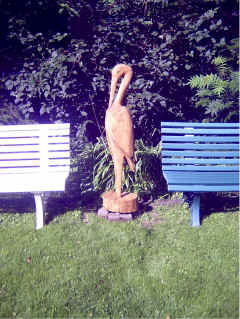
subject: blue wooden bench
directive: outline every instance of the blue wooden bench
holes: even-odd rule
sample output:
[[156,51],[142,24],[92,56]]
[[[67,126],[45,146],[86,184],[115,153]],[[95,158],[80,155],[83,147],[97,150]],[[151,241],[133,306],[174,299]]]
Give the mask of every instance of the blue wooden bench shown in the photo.
[[167,182],[169,192],[183,192],[189,203],[191,214],[191,226],[200,226],[200,193],[207,192],[239,192],[239,123],[196,123],[174,122],[161,122],[162,144],[162,168],[164,177]]

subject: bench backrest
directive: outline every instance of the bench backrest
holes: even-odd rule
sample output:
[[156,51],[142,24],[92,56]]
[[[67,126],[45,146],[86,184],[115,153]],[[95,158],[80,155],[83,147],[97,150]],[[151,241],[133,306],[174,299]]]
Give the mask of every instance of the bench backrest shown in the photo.
[[163,173],[168,183],[168,187],[169,191],[194,191],[198,192],[211,191],[239,191],[239,123],[196,123],[174,122],[161,122],[162,142],[162,165]]
[[5,174],[32,173],[36,173],[45,174],[51,172],[57,172],[59,171],[68,173],[70,165],[70,155],[69,136],[70,124],[39,124],[35,125],[8,125],[0,126],[0,176]]

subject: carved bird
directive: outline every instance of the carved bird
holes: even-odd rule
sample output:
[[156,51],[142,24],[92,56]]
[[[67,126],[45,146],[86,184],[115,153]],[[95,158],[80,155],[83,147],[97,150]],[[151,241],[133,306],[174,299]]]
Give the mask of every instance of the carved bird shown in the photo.
[[[115,192],[117,197],[121,197],[122,174],[123,170],[123,162],[125,158],[129,166],[131,171],[135,172],[134,158],[133,160],[134,147],[133,126],[129,110],[124,106],[123,107],[122,102],[123,98],[131,80],[133,72],[131,68],[124,64],[117,64],[112,70],[112,75],[110,95],[108,108],[106,112],[105,120],[105,124],[106,134],[108,144],[113,161],[114,165],[115,185]],[[118,81],[123,76],[116,98],[114,98],[117,85]]]

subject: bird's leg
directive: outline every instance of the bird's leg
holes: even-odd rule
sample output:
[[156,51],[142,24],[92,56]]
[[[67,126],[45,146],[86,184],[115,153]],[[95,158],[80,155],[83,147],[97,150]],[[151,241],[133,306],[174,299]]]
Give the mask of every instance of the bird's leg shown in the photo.
[[123,156],[122,154],[118,154],[117,157],[115,154],[114,159],[114,164],[115,182],[115,190],[117,197],[121,197],[121,192],[122,180],[123,162]]

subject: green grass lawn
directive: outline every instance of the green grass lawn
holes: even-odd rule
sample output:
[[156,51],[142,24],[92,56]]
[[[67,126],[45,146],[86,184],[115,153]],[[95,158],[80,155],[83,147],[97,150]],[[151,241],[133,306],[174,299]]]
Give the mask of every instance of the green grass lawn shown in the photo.
[[215,213],[204,219],[201,228],[189,228],[189,211],[186,205],[173,207],[162,207],[153,212],[144,214],[139,218],[130,222],[108,222],[92,213],[87,215],[89,221],[83,220],[81,211],[72,211],[57,217],[48,225],[38,231],[34,231],[34,214],[0,214],[0,318],[7,318],[41,318],[45,317],[54,318],[60,317],[95,318],[239,318],[239,295],[238,284],[239,262],[238,258],[239,248],[238,228],[239,224],[239,212]]

